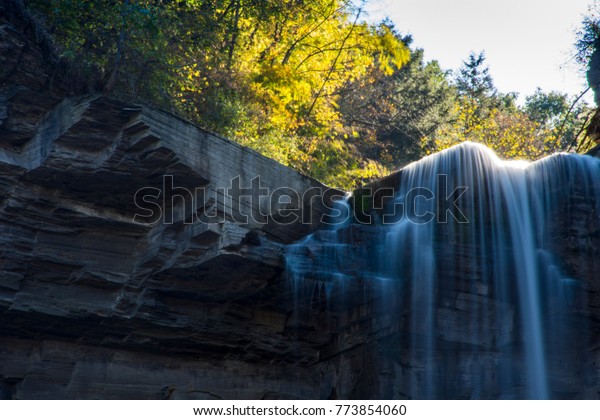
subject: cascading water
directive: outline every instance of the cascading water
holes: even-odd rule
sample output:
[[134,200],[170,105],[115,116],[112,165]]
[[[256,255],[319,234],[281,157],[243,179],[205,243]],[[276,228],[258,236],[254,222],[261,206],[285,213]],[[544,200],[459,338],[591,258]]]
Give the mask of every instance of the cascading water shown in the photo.
[[[402,395],[414,398],[551,398],[581,395],[577,382],[585,375],[582,355],[589,341],[581,312],[585,302],[585,282],[568,274],[574,263],[582,273],[590,256],[576,255],[576,250],[566,257],[563,250],[569,247],[559,241],[566,235],[574,235],[581,224],[600,226],[600,160],[587,156],[559,154],[531,163],[502,161],[482,145],[464,143],[410,165],[398,173],[394,196],[382,210],[370,212],[379,220],[367,227],[341,220],[335,228],[317,232],[287,249],[287,272],[295,292],[297,317],[324,299],[330,313],[371,301],[379,305],[378,313],[393,314],[395,339],[386,341],[393,359],[403,372],[398,387],[403,389]],[[600,273],[589,273],[588,277],[600,282]],[[337,208],[336,215],[348,213]],[[570,237],[575,242],[587,239]]]

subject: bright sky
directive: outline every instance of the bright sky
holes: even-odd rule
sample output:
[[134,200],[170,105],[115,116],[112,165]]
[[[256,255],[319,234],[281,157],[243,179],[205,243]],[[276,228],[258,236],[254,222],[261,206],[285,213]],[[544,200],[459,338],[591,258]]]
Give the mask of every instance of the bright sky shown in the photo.
[[[538,86],[547,91],[554,90],[577,95],[586,88],[584,75],[573,60],[575,32],[588,5],[595,0],[369,0],[367,8],[371,19],[379,20],[388,15],[402,34],[413,34],[413,46],[424,48],[426,61],[437,60],[442,68],[454,70],[460,67],[471,51],[478,52],[484,50],[495,85],[502,92],[519,92],[519,103],[528,95],[532,94]],[[593,102],[591,94],[585,97],[589,103]]]

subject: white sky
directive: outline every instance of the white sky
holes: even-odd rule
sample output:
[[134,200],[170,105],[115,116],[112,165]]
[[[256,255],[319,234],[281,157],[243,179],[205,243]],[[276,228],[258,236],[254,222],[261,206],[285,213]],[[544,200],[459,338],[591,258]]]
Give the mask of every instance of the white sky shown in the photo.
[[[423,47],[426,61],[437,59],[442,68],[454,70],[460,67],[471,51],[478,52],[484,49],[491,75],[497,88],[502,92],[518,92],[520,103],[539,86],[546,91],[554,90],[577,95],[586,88],[584,75],[573,60],[575,32],[588,5],[597,0],[396,0],[371,0],[366,4],[370,19],[378,20],[388,15],[402,34],[413,34],[413,47]],[[593,102],[591,94],[585,97],[589,103]]]

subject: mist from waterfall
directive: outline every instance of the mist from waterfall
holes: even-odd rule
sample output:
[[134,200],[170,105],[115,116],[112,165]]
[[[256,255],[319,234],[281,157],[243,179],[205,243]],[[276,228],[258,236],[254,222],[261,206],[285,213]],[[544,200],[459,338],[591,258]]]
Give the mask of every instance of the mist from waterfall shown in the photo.
[[412,398],[517,398],[540,399],[570,396],[572,385],[564,383],[564,370],[571,369],[574,376],[582,369],[577,353],[583,350],[587,338],[575,333],[582,328],[579,308],[585,299],[585,281],[568,276],[569,264],[558,251],[566,245],[558,242],[557,227],[585,222],[600,225],[600,160],[588,156],[557,154],[532,163],[502,161],[486,147],[472,143],[464,143],[409,165],[399,172],[393,197],[378,211],[372,211],[372,224],[367,227],[339,216],[350,213],[347,201],[334,210],[338,223],[332,228],[320,231],[287,248],[287,273],[295,294],[296,316],[324,300],[328,312],[342,311],[369,302],[376,302],[382,314],[394,314],[396,321],[390,333],[394,340],[382,340],[402,371],[403,395]]

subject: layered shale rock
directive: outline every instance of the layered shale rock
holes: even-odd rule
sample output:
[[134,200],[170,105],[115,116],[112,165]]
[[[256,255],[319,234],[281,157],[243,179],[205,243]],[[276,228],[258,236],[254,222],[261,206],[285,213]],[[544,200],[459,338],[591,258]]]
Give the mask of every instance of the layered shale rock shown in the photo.
[[[52,45],[13,0],[0,5],[0,398],[421,398],[432,377],[430,361],[414,342],[427,335],[426,324],[412,321],[410,310],[424,299],[405,284],[390,285],[381,264],[406,260],[409,252],[384,253],[386,228],[380,224],[381,211],[391,198],[382,193],[369,201],[380,210],[366,207],[361,190],[354,193],[354,222],[333,227],[324,224],[340,193],[258,154],[170,114],[151,107],[93,93],[53,53]],[[476,393],[480,382],[493,379],[476,376],[482,365],[492,371],[506,361],[504,347],[516,344],[511,337],[523,327],[518,311],[489,287],[490,267],[479,264],[483,250],[443,229],[434,247],[444,271],[434,293],[444,297],[435,308],[436,343],[441,346],[436,396],[452,398],[515,397],[520,389],[493,389],[486,395]],[[552,252],[561,259],[565,273],[578,281],[578,290],[586,293],[575,306],[577,340],[562,343],[564,355],[579,351],[586,358],[574,368],[558,357],[550,362],[564,365],[561,376],[553,379],[559,397],[597,398],[599,389],[600,285],[600,236],[598,215],[587,191],[578,188],[549,215]],[[402,172],[371,185],[374,189],[399,188]],[[494,328],[476,332],[479,321]]]
[[164,397],[207,398],[320,397],[313,378],[297,367],[315,363],[329,332],[317,331],[297,340],[289,319],[293,298],[281,275],[283,264],[282,247],[316,229],[336,192],[282,165],[167,113],[87,92],[59,71],[49,41],[38,34],[14,1],[2,4],[0,24],[0,385],[4,398],[151,398]]

